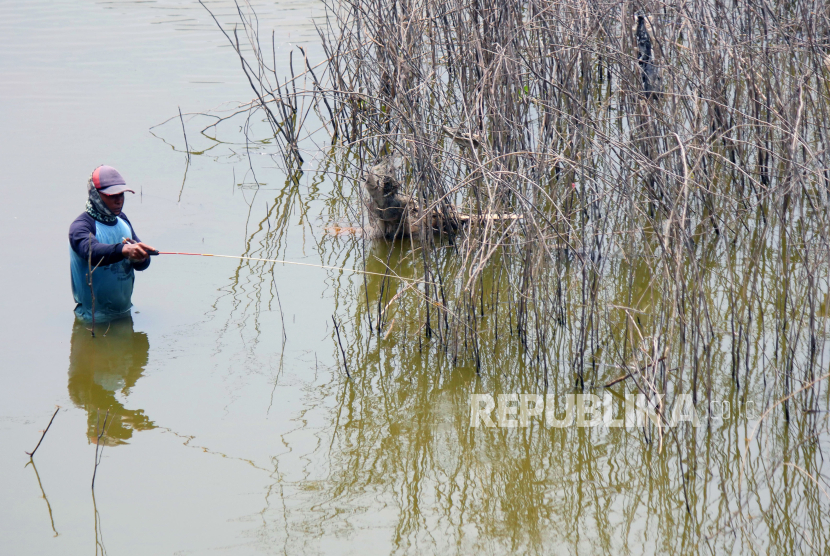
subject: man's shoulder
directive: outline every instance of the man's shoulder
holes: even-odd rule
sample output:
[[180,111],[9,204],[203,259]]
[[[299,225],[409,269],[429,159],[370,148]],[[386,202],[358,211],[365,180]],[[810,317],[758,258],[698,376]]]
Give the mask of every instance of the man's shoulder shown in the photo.
[[91,227],[95,228],[95,221],[87,212],[83,212],[74,220],[70,226],[70,232],[74,229]]
[[95,222],[93,218],[88,213],[83,213],[74,220],[70,226],[68,235],[70,244],[77,253],[78,247],[83,240],[88,237],[90,233],[94,234],[96,229]]

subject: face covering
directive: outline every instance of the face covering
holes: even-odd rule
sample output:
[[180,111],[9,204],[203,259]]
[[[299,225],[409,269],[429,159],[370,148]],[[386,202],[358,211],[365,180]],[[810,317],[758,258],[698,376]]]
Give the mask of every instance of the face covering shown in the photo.
[[91,176],[87,184],[88,194],[88,200],[86,206],[86,212],[97,221],[107,224],[113,224],[117,221],[116,217],[107,207],[104,203],[97,189],[95,187]]

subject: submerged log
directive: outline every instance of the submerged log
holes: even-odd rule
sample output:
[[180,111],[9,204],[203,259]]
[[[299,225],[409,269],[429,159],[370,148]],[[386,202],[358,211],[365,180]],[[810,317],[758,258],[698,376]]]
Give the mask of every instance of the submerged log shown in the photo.
[[389,162],[384,162],[370,168],[363,179],[363,186],[369,196],[366,203],[372,227],[371,234],[388,239],[405,238],[419,235],[423,226],[427,226],[432,233],[445,233],[453,237],[460,227],[472,221],[495,220],[519,220],[521,216],[514,214],[500,214],[472,215],[461,214],[454,206],[444,207],[445,211],[437,209],[423,210],[417,200],[410,196],[400,194],[401,185],[394,175],[394,165]]
[[400,193],[401,185],[394,176],[394,165],[390,162],[384,162],[370,168],[364,179],[363,184],[368,196],[367,206],[374,234],[389,239],[404,238],[419,234],[422,226],[428,226],[434,232],[442,232],[454,235],[457,231],[459,223],[453,212],[448,215],[443,215],[437,210],[432,210],[426,215],[411,196],[405,196]]

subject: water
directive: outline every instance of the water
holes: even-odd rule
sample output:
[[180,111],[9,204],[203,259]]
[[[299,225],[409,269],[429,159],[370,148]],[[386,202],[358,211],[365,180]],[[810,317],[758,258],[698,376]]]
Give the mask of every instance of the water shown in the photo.
[[[237,265],[210,259],[158,259],[137,280],[132,327],[115,327],[105,336],[90,340],[74,322],[66,249],[68,225],[83,210],[86,180],[94,167],[105,162],[118,168],[137,192],[124,206],[139,235],[155,246],[171,250],[242,253],[251,194],[235,187],[234,172],[243,177],[246,164],[194,157],[179,203],[186,160],[148,130],[176,113],[205,111],[225,102],[250,99],[248,85],[238,79],[238,62],[206,10],[193,2],[34,2],[2,5],[2,119],[5,131],[0,152],[6,171],[2,217],[4,249],[3,349],[5,356],[0,393],[0,459],[3,467],[2,552],[78,554],[96,550],[90,485],[95,445],[90,442],[98,408],[116,413],[95,484],[101,536],[108,552],[141,554],[218,549],[247,553],[260,534],[256,518],[267,504],[265,491],[273,481],[271,458],[285,451],[283,437],[296,427],[304,389],[313,375],[313,365],[296,359],[304,336],[330,353],[324,334],[331,303],[323,295],[327,273],[314,270],[278,270],[279,288],[294,294],[283,297],[287,330],[293,340],[280,371],[281,345],[274,336],[257,351],[237,334],[247,317],[221,301]],[[314,38],[310,4],[259,5],[260,20],[278,29],[278,46]],[[32,450],[55,404],[63,406],[36,457],[37,469],[54,517],[55,537],[36,477],[23,451]],[[232,20],[233,3],[210,3],[220,20]],[[298,242],[285,255],[299,261],[312,253]]]
[[[68,225],[84,208],[86,179],[98,163],[116,166],[139,194],[127,198],[125,209],[141,238],[162,250],[232,254],[358,268],[365,248],[370,271],[383,272],[383,260],[404,276],[418,276],[417,262],[408,243],[391,246],[348,234],[331,236],[325,226],[357,221],[333,192],[344,183],[307,174],[290,188],[270,157],[274,146],[235,144],[219,144],[197,132],[213,120],[196,114],[252,98],[235,55],[203,6],[188,2],[38,2],[1,6],[0,112],[5,130],[0,149],[5,174],[1,224],[4,241],[2,365],[0,396],[0,533],[4,553],[25,554],[354,553],[561,553],[747,551],[724,536],[740,500],[755,513],[746,528],[760,530],[758,544],[803,551],[827,545],[827,500],[800,471],[758,456],[739,478],[744,444],[756,420],[730,389],[728,372],[720,386],[735,412],[679,439],[695,454],[695,466],[647,443],[637,429],[554,429],[535,419],[528,428],[470,429],[470,393],[544,392],[538,374],[529,373],[515,343],[504,341],[478,377],[474,365],[421,347],[421,314],[390,303],[401,284],[391,286],[388,336],[369,335],[364,299],[378,297],[379,279],[320,269],[209,258],[160,256],[137,279],[132,320],[101,326],[95,339],[73,318],[66,243]],[[263,37],[274,28],[278,73],[287,75],[290,45],[304,44],[312,60],[321,56],[311,18],[322,14],[313,2],[255,3]],[[820,477],[828,471],[816,456],[828,443],[824,432],[813,442],[806,426],[788,436],[774,420],[775,445],[799,452],[796,462],[820,462],[808,472]],[[91,489],[97,434],[108,410],[115,418],[97,448],[103,448],[93,499]],[[228,31],[237,19],[232,2],[208,3]],[[62,408],[31,465],[23,451],[32,450],[57,404]],[[330,316],[338,319],[352,379],[346,380]],[[205,152],[187,160],[177,108],[182,107],[191,150]],[[562,401],[570,386],[556,382],[547,393]],[[220,137],[232,137],[245,118],[229,122]],[[688,483],[691,514],[686,514],[682,475]],[[639,293],[648,289],[646,271],[635,280]],[[815,429],[826,427],[826,416],[818,416]]]

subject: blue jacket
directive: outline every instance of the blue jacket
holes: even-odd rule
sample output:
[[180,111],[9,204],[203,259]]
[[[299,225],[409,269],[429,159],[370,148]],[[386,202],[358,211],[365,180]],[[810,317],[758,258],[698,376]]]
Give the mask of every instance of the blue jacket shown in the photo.
[[126,215],[122,213],[112,225],[98,222],[84,211],[71,225],[69,232],[71,277],[73,295],[76,303],[75,314],[87,321],[92,319],[92,298],[88,281],[89,255],[91,250],[93,271],[92,280],[95,302],[95,321],[107,321],[127,314],[132,306],[131,299],[135,277],[134,270],[144,271],[150,264],[149,257],[144,263],[132,264],[122,253],[122,238],[129,238],[140,241]]

